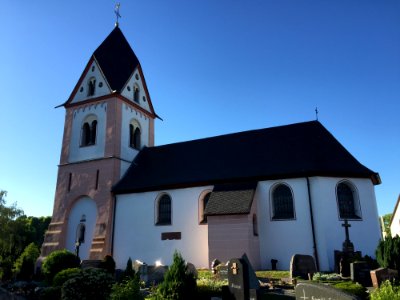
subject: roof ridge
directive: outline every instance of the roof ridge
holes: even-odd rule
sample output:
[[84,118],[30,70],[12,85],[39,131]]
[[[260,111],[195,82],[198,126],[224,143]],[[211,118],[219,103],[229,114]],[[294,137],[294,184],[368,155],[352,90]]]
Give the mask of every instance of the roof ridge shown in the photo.
[[317,120],[313,120],[311,121],[307,121],[289,124],[283,125],[277,125],[275,126],[262,128],[245,130],[242,131],[229,133],[206,137],[188,140],[185,141],[175,142],[149,147],[149,149],[154,148],[160,148],[175,145],[190,143],[199,142],[201,141],[217,139],[223,137],[228,137],[238,135],[247,134],[253,132],[255,133],[258,132],[266,131],[271,130],[275,130],[279,128],[284,128],[303,125],[312,124],[320,124],[322,128],[323,128],[327,129]]

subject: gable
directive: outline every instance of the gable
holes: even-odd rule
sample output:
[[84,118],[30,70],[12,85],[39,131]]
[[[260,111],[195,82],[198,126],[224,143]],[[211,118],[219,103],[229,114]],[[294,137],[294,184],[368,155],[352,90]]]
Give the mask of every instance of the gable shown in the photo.
[[312,176],[320,176],[369,178],[376,184],[380,183],[378,174],[370,170],[358,162],[318,121],[302,123],[236,133],[209,138],[143,149],[137,156],[124,176],[113,188],[113,193],[123,193],[214,184],[230,182],[256,181],[270,179],[307,177]]
[[[106,79],[105,78],[96,60],[95,59],[91,59],[88,64],[85,70],[77,84],[72,94],[70,99],[70,103],[75,103],[110,94],[111,90]],[[93,82],[93,79],[95,83],[94,90],[93,94],[90,93],[90,89],[89,85]]]

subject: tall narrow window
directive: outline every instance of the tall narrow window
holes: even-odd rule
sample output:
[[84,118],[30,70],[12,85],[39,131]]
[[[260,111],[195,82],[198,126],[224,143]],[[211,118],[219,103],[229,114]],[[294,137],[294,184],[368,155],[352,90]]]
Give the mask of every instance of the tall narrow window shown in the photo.
[[93,96],[95,93],[96,81],[97,80],[93,77],[89,79],[88,84],[88,92],[87,96]]
[[169,195],[165,194],[164,193],[158,201],[157,206],[157,220],[156,224],[159,225],[170,225],[171,223],[171,199]]
[[280,184],[276,187],[275,187],[272,193],[272,220],[283,220],[294,219],[294,210],[293,197],[292,193],[290,189],[286,184]]
[[211,195],[211,193],[207,193],[203,198],[201,201],[201,208],[202,210],[200,216],[200,224],[207,224],[207,216],[203,214],[206,208]]
[[356,193],[355,189],[345,182],[340,182],[337,187],[337,197],[339,209],[339,215],[341,219],[361,219],[361,215],[358,201],[357,200]]
[[82,126],[81,139],[81,146],[88,146],[96,144],[97,128],[97,121],[95,116],[93,115],[89,115],[85,120]]
[[136,86],[134,86],[134,96],[133,94],[134,98],[133,96],[135,102],[139,103],[139,88]]
[[99,170],[97,170],[96,175],[95,189],[97,190],[99,185]]
[[93,145],[96,143],[97,126],[97,121],[95,120],[93,120],[90,127],[90,144]]
[[68,188],[67,186],[68,193],[71,189],[72,177],[72,173],[69,173],[68,182]]
[[141,146],[141,132],[138,124],[135,119],[129,126],[129,146],[135,149],[140,150]]
[[86,122],[83,124],[82,131],[82,137],[81,144],[82,146],[86,146],[90,144],[90,126],[88,122]]

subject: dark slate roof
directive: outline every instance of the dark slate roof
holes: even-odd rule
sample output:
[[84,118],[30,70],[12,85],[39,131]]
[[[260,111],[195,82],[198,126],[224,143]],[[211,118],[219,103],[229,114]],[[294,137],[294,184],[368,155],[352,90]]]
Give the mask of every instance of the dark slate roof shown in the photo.
[[113,30],[96,50],[93,55],[96,59],[112,90],[120,92],[137,66],[139,65],[139,61],[119,27],[115,27]]
[[246,214],[250,213],[252,203],[256,187],[257,187],[257,182],[252,182],[250,183],[222,184],[219,184],[215,186],[211,194],[204,213],[206,215],[216,215],[239,214]]
[[113,188],[115,194],[177,188],[213,184],[263,180],[318,176],[369,178],[376,184],[380,183],[379,175],[362,165],[346,150],[319,121],[311,121],[302,123],[236,133],[179,143],[147,148],[140,151],[123,177]]

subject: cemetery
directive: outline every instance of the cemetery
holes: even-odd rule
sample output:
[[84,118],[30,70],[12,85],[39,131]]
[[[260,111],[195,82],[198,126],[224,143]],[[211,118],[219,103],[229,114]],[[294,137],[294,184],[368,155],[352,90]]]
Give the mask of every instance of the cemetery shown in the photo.
[[[22,261],[24,266],[14,273],[9,280],[2,279],[0,299],[16,299],[20,300],[39,299],[144,299],[152,300],[163,299],[210,299],[215,300],[252,299],[341,299],[346,300],[369,299],[394,299],[400,295],[400,288],[397,284],[400,255],[396,254],[400,244],[400,238],[388,236],[378,244],[376,252],[377,260],[362,254],[351,241],[349,231],[350,225],[345,221],[343,228],[347,234],[341,250],[334,250],[336,272],[319,272],[313,255],[293,254],[290,264],[283,270],[277,270],[278,261],[271,259],[271,269],[255,271],[245,252],[241,257],[234,257],[224,262],[216,258],[212,262],[209,269],[197,269],[195,265],[186,261],[179,252],[175,251],[171,265],[166,266],[159,263],[152,265],[138,259],[128,259],[125,269],[117,269],[113,256],[107,255],[101,260],[82,260],[78,257],[80,244],[77,242],[75,254],[64,249],[55,251],[46,258],[40,268],[32,263],[38,258],[25,256]],[[386,298],[381,298],[380,293],[385,294]]]

